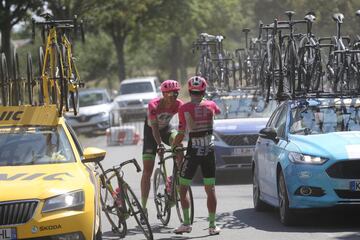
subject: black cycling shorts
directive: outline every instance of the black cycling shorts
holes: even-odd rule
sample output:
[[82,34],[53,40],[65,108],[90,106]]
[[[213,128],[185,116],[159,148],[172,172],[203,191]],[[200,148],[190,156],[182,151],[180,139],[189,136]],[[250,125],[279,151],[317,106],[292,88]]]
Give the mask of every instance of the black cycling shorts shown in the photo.
[[199,166],[200,166],[202,173],[203,178],[205,178],[210,179],[215,178],[215,172],[216,168],[215,163],[215,156],[213,148],[209,151],[208,151],[207,155],[201,156],[196,155],[195,151],[194,150],[190,148],[190,150],[188,147],[187,153],[181,166],[180,171],[180,177],[183,178],[187,179],[192,180],[195,174],[198,167]]
[[[147,120],[145,118],[144,129],[143,150],[143,154],[156,155],[157,145],[156,141],[153,136],[152,132],[152,128],[147,124]],[[170,141],[169,143],[170,138],[173,133],[174,130],[171,125],[159,131],[160,135],[162,142],[163,142],[169,146],[170,146]]]

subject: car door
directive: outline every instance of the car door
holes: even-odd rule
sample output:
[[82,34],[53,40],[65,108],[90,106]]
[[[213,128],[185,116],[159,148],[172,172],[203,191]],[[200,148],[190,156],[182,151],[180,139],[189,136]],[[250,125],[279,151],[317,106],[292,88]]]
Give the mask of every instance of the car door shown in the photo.
[[286,123],[288,116],[288,108],[287,104],[284,104],[283,107],[276,120],[273,127],[277,133],[277,141],[272,141],[270,140],[266,151],[267,157],[265,157],[266,174],[267,192],[271,197],[276,198],[277,196],[277,178],[276,173],[277,169],[277,165],[284,151],[284,147],[286,146],[287,142],[285,138]]
[[[258,168],[258,172],[260,189],[263,193],[269,192],[268,188],[266,173],[267,175],[267,163],[266,158],[270,157],[268,151],[269,147],[269,143],[273,141],[265,138],[259,137],[257,143],[255,154],[255,156],[256,164]],[[282,112],[283,107],[280,106],[280,107],[276,109],[270,118],[266,126],[267,127],[274,127],[276,122],[278,118],[277,116]]]

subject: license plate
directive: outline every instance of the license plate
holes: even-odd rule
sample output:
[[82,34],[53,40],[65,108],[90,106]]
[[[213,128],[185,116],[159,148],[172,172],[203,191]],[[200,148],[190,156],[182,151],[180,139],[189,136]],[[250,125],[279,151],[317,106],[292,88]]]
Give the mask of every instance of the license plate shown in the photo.
[[17,239],[16,230],[15,228],[3,228],[1,229],[0,230],[0,240],[15,240]]
[[247,155],[245,156],[252,155],[254,152],[254,148],[236,148],[234,149],[233,150],[232,156],[233,155]]
[[360,191],[360,181],[350,181],[350,190],[353,191]]

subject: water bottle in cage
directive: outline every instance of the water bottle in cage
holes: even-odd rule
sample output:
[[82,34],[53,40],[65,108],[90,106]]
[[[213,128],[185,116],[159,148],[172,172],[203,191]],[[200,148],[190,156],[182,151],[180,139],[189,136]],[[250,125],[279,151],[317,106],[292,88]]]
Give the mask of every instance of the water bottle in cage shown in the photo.
[[114,200],[117,206],[122,207],[122,201],[121,197],[120,193],[121,195],[121,190],[119,186],[118,189],[117,187],[114,193],[113,191],[113,194]]
[[166,180],[166,190],[168,194],[171,194],[171,190],[172,180],[172,176],[168,176]]

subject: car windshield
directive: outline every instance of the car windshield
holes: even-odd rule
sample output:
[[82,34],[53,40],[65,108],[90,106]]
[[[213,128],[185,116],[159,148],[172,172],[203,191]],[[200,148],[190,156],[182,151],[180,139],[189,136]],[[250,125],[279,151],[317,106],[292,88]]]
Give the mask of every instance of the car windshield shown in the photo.
[[305,135],[314,134],[323,134],[332,132],[351,131],[360,131],[360,110],[359,112],[360,105],[354,105],[347,102],[343,100],[340,100],[337,102],[322,101],[320,104],[312,106],[306,105],[300,105],[292,109],[291,116],[291,120],[290,133],[293,134]]
[[52,128],[46,127],[0,127],[0,166],[16,166],[29,165],[50,164],[75,162],[75,160],[72,149],[64,131],[62,127],[56,127]]
[[120,88],[120,94],[126,94],[141,93],[152,92],[154,91],[151,83],[149,82],[137,82],[135,83],[130,83],[122,84]]
[[100,92],[80,92],[79,95],[79,107],[84,107],[98,105],[107,103],[108,99],[106,97],[104,93]]
[[216,119],[223,119],[246,118],[265,118],[269,117],[275,109],[277,105],[275,101],[270,101],[267,104],[263,97],[259,96],[251,95],[240,95],[238,96],[227,96],[213,99],[220,108],[221,110],[221,114],[216,116]]

